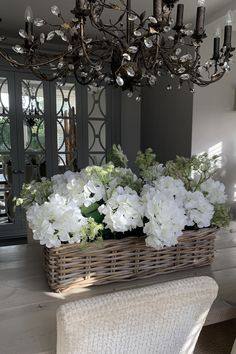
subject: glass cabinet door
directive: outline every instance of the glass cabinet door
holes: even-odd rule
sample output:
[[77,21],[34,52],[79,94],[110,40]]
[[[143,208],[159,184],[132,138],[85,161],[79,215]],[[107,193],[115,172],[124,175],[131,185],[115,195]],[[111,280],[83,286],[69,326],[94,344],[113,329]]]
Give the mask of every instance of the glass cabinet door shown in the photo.
[[63,173],[67,170],[77,171],[81,168],[93,164],[101,165],[106,162],[106,153],[109,149],[113,140],[109,133],[113,131],[111,124],[113,111],[118,111],[111,104],[114,100],[108,95],[106,87],[82,86],[76,83],[69,82],[62,86],[54,82],[44,82],[27,73],[0,71],[0,239],[13,237],[22,237],[26,235],[25,211],[19,207],[15,208],[13,198],[19,196],[23,184],[59,173]]
[[24,151],[24,182],[28,183],[34,180],[38,180],[43,177],[47,176],[46,166],[45,143],[45,125],[44,102],[44,86],[42,81],[23,79],[21,83],[22,105],[23,119],[22,123],[23,127]]
[[57,140],[57,150],[58,172],[63,174],[66,170],[77,171],[78,169],[78,159],[77,128],[77,120],[76,89],[74,83],[67,83],[63,86],[55,85],[56,95],[56,122],[57,126],[56,130]]
[[13,223],[15,218],[13,205],[12,174],[13,172],[12,167],[11,134],[11,124],[9,114],[9,92],[8,79],[5,77],[0,77],[0,224],[9,224]]

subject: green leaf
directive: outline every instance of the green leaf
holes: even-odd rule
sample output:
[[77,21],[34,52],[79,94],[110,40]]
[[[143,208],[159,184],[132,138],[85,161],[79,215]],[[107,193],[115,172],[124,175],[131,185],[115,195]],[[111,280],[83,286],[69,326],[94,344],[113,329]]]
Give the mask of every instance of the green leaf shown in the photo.
[[88,207],[82,206],[81,209],[82,215],[85,217],[89,217],[91,214],[92,213],[98,209],[99,208],[99,204],[98,203],[94,203],[92,204]]
[[89,214],[89,217],[93,218],[95,222],[99,223],[103,223],[102,222],[104,218],[104,215],[101,215],[98,210],[94,211]]

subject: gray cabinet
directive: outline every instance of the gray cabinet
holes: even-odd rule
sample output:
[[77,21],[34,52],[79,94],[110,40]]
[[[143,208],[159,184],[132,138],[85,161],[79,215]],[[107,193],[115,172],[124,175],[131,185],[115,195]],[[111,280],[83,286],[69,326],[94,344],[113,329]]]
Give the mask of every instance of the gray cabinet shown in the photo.
[[113,143],[120,143],[120,122],[119,103],[120,91],[109,87],[82,86],[72,81],[61,87],[54,82],[43,82],[28,73],[18,72],[7,70],[0,70],[0,239],[19,237],[25,235],[25,219],[23,210],[19,208],[14,209],[12,199],[19,194],[23,183],[43,177],[49,177],[58,173],[63,173],[67,170],[77,170],[89,164],[103,164],[106,160],[106,154]]

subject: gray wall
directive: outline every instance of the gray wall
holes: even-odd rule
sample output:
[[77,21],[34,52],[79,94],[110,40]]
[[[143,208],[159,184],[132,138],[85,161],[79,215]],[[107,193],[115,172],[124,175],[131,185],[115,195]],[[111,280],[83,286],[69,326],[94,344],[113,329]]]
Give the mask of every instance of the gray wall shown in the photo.
[[[192,148],[192,154],[198,154],[206,151],[211,155],[216,154],[221,157],[221,164],[220,177],[226,186],[226,192],[235,217],[236,215],[236,111],[235,105],[236,99],[235,95],[236,89],[236,64],[235,59],[232,65],[231,72],[227,73],[222,80],[205,88],[197,88],[194,98],[193,117]],[[207,32],[209,36],[202,50],[202,55],[206,60],[212,53],[212,37],[216,27],[220,25],[223,30],[225,19],[223,17],[210,24],[207,28]],[[233,35],[234,41],[234,46],[236,46],[236,31]],[[236,14],[235,10],[234,19]]]
[[177,89],[177,83],[172,80],[173,90],[168,92],[166,88],[167,84],[165,77],[159,81],[159,84],[153,88],[144,88],[142,94],[141,117],[141,149],[143,150],[151,146],[157,154],[157,157],[160,162],[164,162],[171,159],[175,158],[176,155],[181,155],[187,157],[191,155],[192,118],[193,94],[189,92],[188,88],[184,87],[180,90]]
[[135,159],[137,153],[140,148],[140,143],[141,109],[141,104],[136,102],[135,98],[128,98],[127,93],[123,92],[121,99],[121,145],[129,160],[129,167],[136,171]]

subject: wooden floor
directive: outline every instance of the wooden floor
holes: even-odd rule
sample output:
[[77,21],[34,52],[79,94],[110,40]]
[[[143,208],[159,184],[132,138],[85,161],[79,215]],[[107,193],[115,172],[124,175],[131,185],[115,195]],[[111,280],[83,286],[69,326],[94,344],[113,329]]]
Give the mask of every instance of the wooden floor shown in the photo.
[[236,223],[231,225],[231,230],[222,230],[218,233],[216,243],[216,255],[214,263],[211,267],[200,268],[189,271],[175,273],[157,277],[151,279],[120,284],[115,284],[104,286],[86,288],[72,294],[55,294],[49,291],[47,286],[42,268],[41,251],[40,247],[33,245],[23,245],[4,247],[0,247],[0,354],[50,354],[55,353],[56,337],[56,320],[55,316],[58,306],[65,302],[114,291],[156,283],[185,277],[201,275],[209,275],[214,277],[219,285],[219,295],[211,310],[206,322],[207,325],[231,319],[236,317]]

